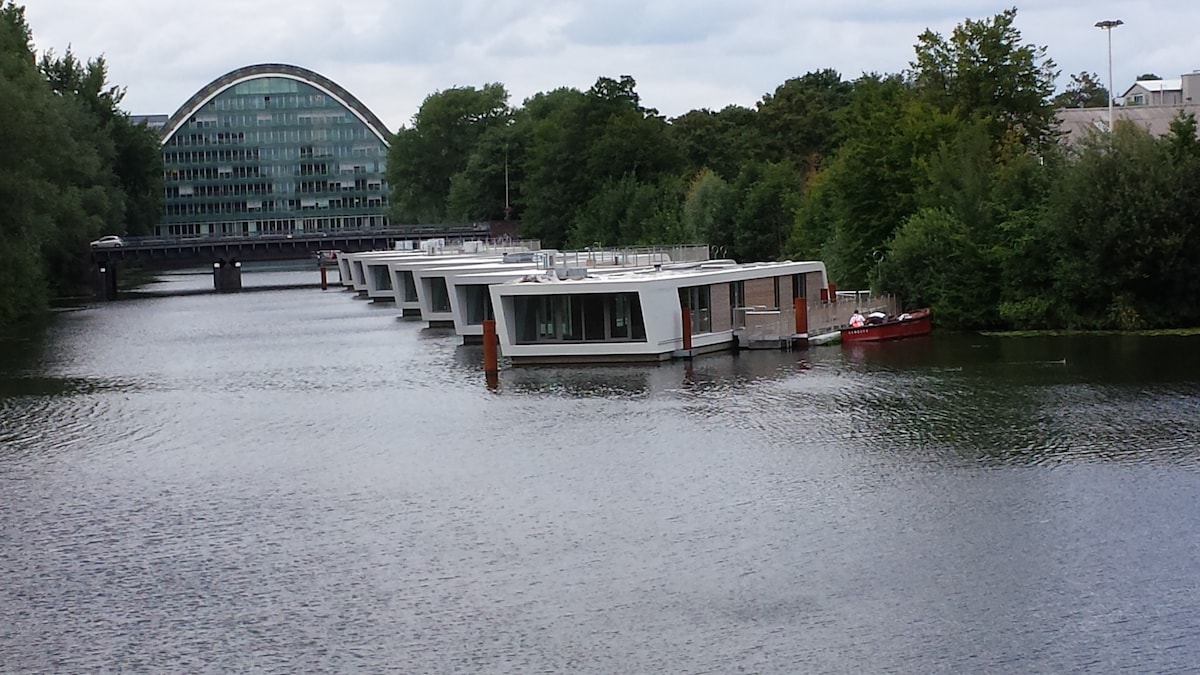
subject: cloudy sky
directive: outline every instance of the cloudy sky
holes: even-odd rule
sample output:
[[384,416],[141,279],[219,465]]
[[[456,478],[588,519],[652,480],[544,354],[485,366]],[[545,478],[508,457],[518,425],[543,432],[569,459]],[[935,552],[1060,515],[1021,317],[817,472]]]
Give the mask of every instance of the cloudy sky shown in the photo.
[[[37,49],[62,53],[69,45],[79,58],[105,56],[111,82],[127,88],[124,108],[135,114],[172,113],[194,92],[229,70],[254,63],[282,61],[315,70],[346,87],[393,129],[408,124],[427,94],[452,87],[504,83],[515,106],[533,94],[564,86],[586,89],[600,76],[633,75],[644,104],[672,117],[697,108],[719,109],[729,104],[752,105],[784,81],[813,70],[833,67],[849,80],[865,72],[897,73],[908,66],[918,34],[929,28],[946,35],[965,18],[986,19],[1012,5],[969,0],[453,0],[206,0],[194,4],[153,0],[17,0],[24,5]],[[1112,32],[1115,88],[1119,94],[1142,72],[1173,79],[1200,66],[1200,3],[1193,0],[1144,0],[1137,2],[1034,0],[1019,6],[1017,24],[1026,42],[1046,46],[1064,76],[1086,70],[1107,79],[1106,33],[1093,25],[1101,19],[1122,19],[1126,24]]]

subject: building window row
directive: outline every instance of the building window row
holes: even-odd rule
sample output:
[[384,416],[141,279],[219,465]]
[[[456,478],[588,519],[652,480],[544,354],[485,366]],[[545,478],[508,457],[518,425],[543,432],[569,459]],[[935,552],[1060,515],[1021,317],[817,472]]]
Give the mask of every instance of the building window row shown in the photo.
[[386,200],[381,197],[370,198],[353,197],[337,199],[323,199],[307,198],[283,200],[250,200],[230,202],[171,202],[164,206],[165,215],[169,217],[179,217],[231,213],[293,211],[356,209],[366,208],[381,209],[386,205]]
[[275,186],[271,183],[250,183],[248,184],[199,185],[170,185],[165,188],[165,195],[168,200],[183,198],[204,197],[216,197],[248,195],[274,194]]

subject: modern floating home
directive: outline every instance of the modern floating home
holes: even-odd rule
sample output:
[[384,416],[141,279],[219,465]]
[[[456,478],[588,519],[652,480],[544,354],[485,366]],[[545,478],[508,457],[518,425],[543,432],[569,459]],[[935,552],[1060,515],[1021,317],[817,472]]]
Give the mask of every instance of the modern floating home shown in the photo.
[[[507,241],[503,242],[465,241],[447,244],[441,239],[416,242],[401,242],[399,246],[411,246],[390,250],[344,253],[338,254],[339,273],[344,285],[354,288],[359,294],[374,300],[383,302],[400,301],[401,297],[412,293],[405,292],[403,283],[408,278],[397,279],[392,263],[413,263],[417,265],[438,265],[443,266],[471,259],[499,261],[505,253],[525,252],[538,248],[538,241]],[[416,297],[412,296],[412,304],[409,309],[416,310]]]
[[[520,279],[527,276],[553,275],[557,278],[578,278],[619,273],[640,268],[649,268],[655,265],[708,262],[709,248],[703,245],[682,245],[669,247],[641,247],[614,249],[593,249],[582,251],[564,251],[544,250],[533,253],[531,266],[525,259],[510,255],[505,257],[518,264],[489,265],[455,269],[430,269],[423,274],[435,285],[441,283],[436,277],[443,276],[449,299],[449,313],[428,314],[431,325],[452,325],[464,343],[480,343],[483,338],[483,320],[495,318],[489,287],[493,285]],[[423,315],[427,309],[423,303],[421,307]]]
[[669,264],[619,273],[570,275],[539,274],[489,286],[501,353],[515,363],[581,363],[635,361],[658,361],[745,346],[779,346],[807,338],[807,310],[811,297],[828,297],[830,288],[824,263],[818,261],[739,264],[727,260]]
[[[454,327],[459,334],[465,336],[462,332],[469,325],[476,326],[482,336],[482,320],[492,318],[488,285],[539,273],[539,268],[536,263],[518,259],[506,262],[502,260],[470,261],[447,265],[423,267],[412,271],[413,284],[421,319],[428,322],[430,328]],[[476,285],[459,287],[455,285],[459,279],[477,279],[481,276],[489,281]],[[456,305],[464,311],[462,324],[456,320]]]

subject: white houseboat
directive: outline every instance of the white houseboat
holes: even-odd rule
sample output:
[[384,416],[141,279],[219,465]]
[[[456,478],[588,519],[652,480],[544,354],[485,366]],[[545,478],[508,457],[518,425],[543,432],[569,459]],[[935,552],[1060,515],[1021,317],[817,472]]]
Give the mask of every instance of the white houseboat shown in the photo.
[[392,279],[395,300],[404,317],[413,317],[428,321],[434,326],[448,326],[451,319],[446,275],[452,269],[479,268],[508,265],[512,267],[529,268],[528,264],[505,263],[502,254],[481,256],[461,256],[393,261],[388,264]]
[[[489,287],[501,352],[515,363],[566,362],[656,361],[763,343],[781,344],[806,336],[807,299],[829,288],[825,265],[818,261],[738,264],[728,260],[697,263],[658,265],[652,268],[611,274],[560,275],[543,273]],[[797,321],[795,307],[803,307],[801,321]]]

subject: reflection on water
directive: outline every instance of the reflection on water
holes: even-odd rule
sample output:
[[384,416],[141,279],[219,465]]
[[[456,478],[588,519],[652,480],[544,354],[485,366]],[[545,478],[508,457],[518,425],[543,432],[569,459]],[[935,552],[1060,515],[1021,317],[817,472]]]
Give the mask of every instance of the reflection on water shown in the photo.
[[466,672],[948,672],[1185,671],[1200,657],[1194,583],[1200,570],[1189,516],[1200,508],[1200,374],[1191,339],[1106,336],[1019,339],[945,334],[895,343],[705,356],[692,361],[639,366],[504,368],[490,391],[481,372],[481,350],[415,321],[397,321],[395,306],[355,301],[349,292],[304,290],[140,298],[61,314],[49,331],[5,348],[0,358],[0,647],[5,670],[70,672],[204,670]]

